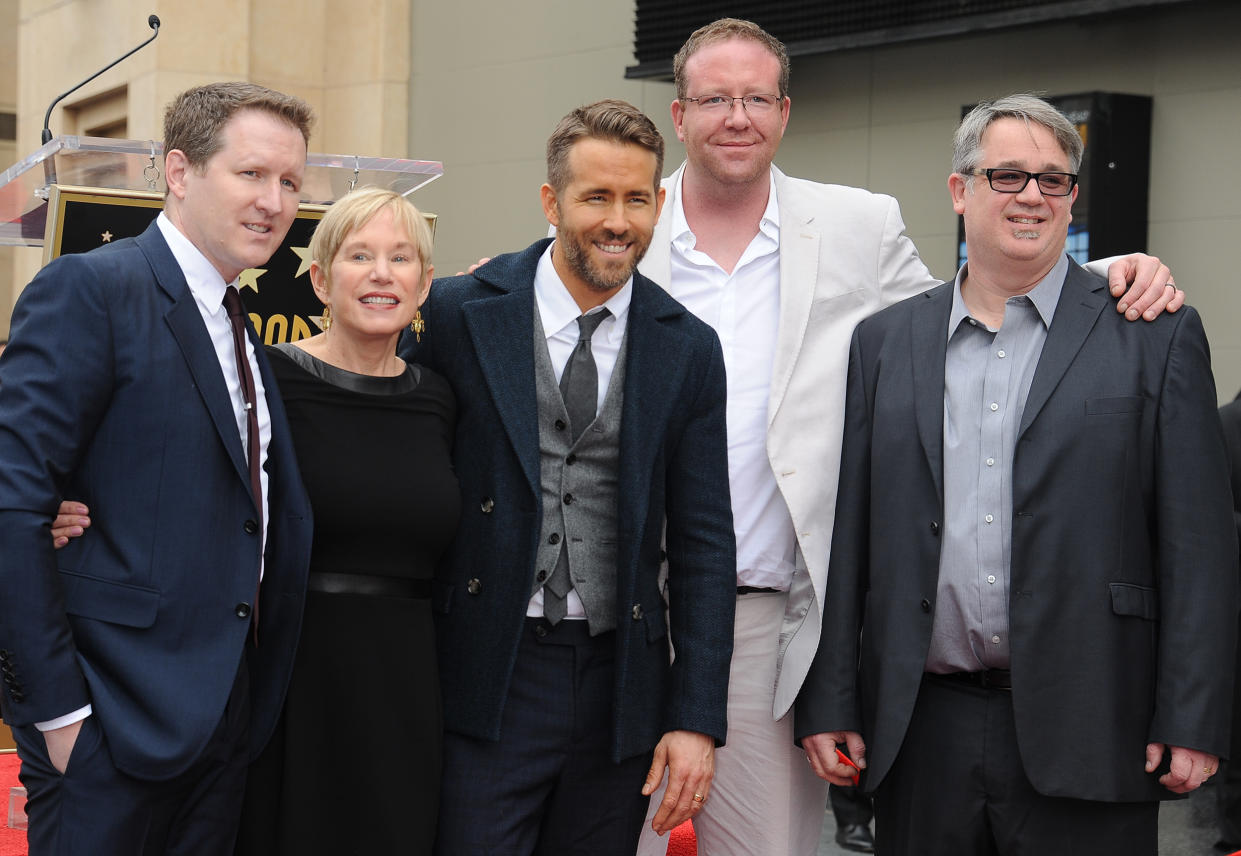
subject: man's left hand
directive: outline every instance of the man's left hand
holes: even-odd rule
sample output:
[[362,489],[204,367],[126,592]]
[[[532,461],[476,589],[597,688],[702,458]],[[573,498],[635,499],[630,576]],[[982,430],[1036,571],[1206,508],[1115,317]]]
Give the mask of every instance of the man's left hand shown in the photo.
[[1120,257],[1109,266],[1108,273],[1110,295],[1119,298],[1116,310],[1126,315],[1127,320],[1134,321],[1140,317],[1148,321],[1153,320],[1163,312],[1175,312],[1184,304],[1185,294],[1174,285],[1170,269],[1157,258],[1139,253]]
[[709,795],[714,772],[714,740],[710,736],[690,731],[679,730],[666,733],[655,748],[653,761],[642,790],[643,795],[648,796],[659,787],[666,766],[668,773],[668,785],[660,806],[652,821],[652,828],[659,836],[674,828],[699,811]]
[[[1188,793],[1196,789],[1218,770],[1219,760],[1217,756],[1191,749],[1173,746],[1171,750],[1170,771],[1159,779],[1160,783],[1174,793]],[[1161,743],[1149,743],[1146,749],[1146,772],[1150,773],[1155,771],[1161,763],[1165,746]]]

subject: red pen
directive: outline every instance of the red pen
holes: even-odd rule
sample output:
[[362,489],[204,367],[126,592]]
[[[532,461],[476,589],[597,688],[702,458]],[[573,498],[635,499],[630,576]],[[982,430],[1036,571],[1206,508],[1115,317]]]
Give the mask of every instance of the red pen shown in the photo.
[[856,764],[852,761],[850,757],[837,748],[836,753],[839,760],[856,771],[852,777],[853,785],[858,785],[860,777],[860,771]]

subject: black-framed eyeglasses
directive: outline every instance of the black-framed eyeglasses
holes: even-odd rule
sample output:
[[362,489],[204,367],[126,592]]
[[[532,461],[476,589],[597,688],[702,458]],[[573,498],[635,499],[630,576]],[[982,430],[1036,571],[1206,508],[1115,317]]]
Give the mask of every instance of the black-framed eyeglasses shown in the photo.
[[737,97],[719,94],[680,99],[686,102],[697,104],[702,110],[714,113],[721,113],[732,110],[734,102],[740,102],[744,110],[748,112],[761,113],[769,112],[777,108],[782,100],[779,95],[769,94],[753,94]]
[[1078,174],[1062,172],[1047,172],[1035,173],[1013,168],[990,168],[969,172],[974,176],[986,176],[991,189],[1004,193],[1018,193],[1025,189],[1031,179],[1035,180],[1042,194],[1046,196],[1068,196],[1078,181]]

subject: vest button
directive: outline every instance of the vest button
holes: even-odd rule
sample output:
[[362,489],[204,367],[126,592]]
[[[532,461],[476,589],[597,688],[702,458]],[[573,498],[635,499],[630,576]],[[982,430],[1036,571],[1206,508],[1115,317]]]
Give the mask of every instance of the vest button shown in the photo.
[[259,529],[258,522],[252,519],[247,519],[243,525],[243,529],[246,534],[252,535],[257,533]]
[[250,604],[244,602],[236,604],[234,611],[236,616],[240,619],[246,619],[250,617],[252,609]]
[[482,584],[480,580],[476,578],[472,578],[467,583],[467,590],[470,595],[478,595],[482,589]]
[[565,462],[566,465],[572,465],[576,463],[577,459],[576,454],[571,453],[566,457]]
[[644,614],[641,604],[635,604],[632,608],[632,618],[635,620],[643,620]]
[[559,543],[561,539],[560,533],[553,533],[549,536],[548,543],[555,545]]
[[934,537],[938,537],[940,528],[939,523],[933,520],[930,525],[930,531]]
[[494,505],[493,499],[489,497],[483,497],[480,504],[480,509],[482,513],[489,514],[493,511]]
[[539,638],[543,638],[547,636],[548,630],[542,623],[536,625],[534,631],[535,635]]
[[566,493],[563,498],[564,505],[571,505],[574,500],[574,496],[570,493]]
[[557,431],[563,431],[567,427],[565,421],[561,419],[555,419],[554,426]]
[[545,581],[548,575],[546,570],[539,570],[536,576],[536,580],[539,582]]
[[931,609],[931,602],[927,599],[922,599],[920,605],[923,612],[929,613]]

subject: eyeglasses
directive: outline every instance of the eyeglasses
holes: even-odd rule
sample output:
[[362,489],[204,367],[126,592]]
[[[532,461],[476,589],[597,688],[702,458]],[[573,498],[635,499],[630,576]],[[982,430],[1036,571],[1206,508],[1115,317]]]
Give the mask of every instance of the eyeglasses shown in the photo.
[[713,113],[731,112],[734,102],[740,102],[745,112],[759,114],[769,112],[777,108],[782,100],[780,96],[768,94],[754,94],[738,97],[717,94],[681,99],[684,101],[697,104],[701,110]]
[[1034,173],[1012,168],[991,168],[971,171],[969,175],[986,177],[992,190],[1004,193],[1020,193],[1027,185],[1031,179],[1035,180],[1043,195],[1061,197],[1069,195],[1078,181],[1078,175],[1064,172],[1050,172]]

